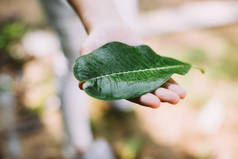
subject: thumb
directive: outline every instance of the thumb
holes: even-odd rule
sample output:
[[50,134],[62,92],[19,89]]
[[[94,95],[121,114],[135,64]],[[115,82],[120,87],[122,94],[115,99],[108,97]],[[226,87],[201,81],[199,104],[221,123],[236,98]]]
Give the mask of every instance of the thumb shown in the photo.
[[80,51],[80,55],[84,55],[88,54],[94,50],[98,48],[104,44],[103,40],[99,41],[97,39],[93,39],[90,35],[81,46]]

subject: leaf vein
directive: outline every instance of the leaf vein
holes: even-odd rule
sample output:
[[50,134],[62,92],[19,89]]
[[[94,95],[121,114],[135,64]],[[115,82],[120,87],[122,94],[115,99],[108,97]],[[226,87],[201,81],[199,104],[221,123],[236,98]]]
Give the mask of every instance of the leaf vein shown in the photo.
[[185,65],[172,65],[174,66],[169,66],[159,67],[153,68],[143,69],[130,71],[122,72],[113,73],[109,74],[103,75],[96,77],[91,78],[90,80],[93,80],[103,78],[110,76],[112,76],[124,74],[135,73],[140,72],[153,71],[164,70],[174,68],[178,68],[185,67]]

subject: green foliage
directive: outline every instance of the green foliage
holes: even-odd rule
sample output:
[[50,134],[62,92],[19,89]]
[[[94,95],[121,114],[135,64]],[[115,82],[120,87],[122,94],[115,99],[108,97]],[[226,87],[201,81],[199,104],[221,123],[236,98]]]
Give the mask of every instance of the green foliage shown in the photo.
[[[219,65],[218,64],[215,68],[217,72],[216,71],[217,76],[224,76],[232,80],[237,80],[238,78],[238,59],[236,54],[234,53],[236,52],[232,53],[228,52],[226,54],[222,56],[220,60]],[[233,55],[235,54],[235,56]]]
[[121,150],[121,151],[120,155],[122,159],[135,159],[137,155],[137,154],[141,148],[142,147],[142,143],[141,143],[140,139],[136,138],[130,138],[126,140]]
[[186,56],[185,57],[187,61],[194,63],[199,64],[207,62],[208,59],[207,54],[205,51],[199,48],[192,48],[194,49],[190,49],[186,52]]
[[183,75],[187,73],[191,67],[191,65],[168,57],[159,56],[149,47],[145,45],[135,46],[131,46],[118,42],[112,42],[106,44],[87,55],[82,56],[77,59],[74,66],[74,74],[77,79],[84,82],[83,88],[87,94],[96,98],[106,100],[125,99],[137,97],[146,93],[150,92],[154,90],[163,84],[175,73]]
[[43,106],[36,106],[38,107],[34,107],[30,108],[32,107],[28,108],[28,110],[30,115],[34,116],[38,116],[39,115],[43,112],[44,108]]
[[22,23],[18,22],[14,22],[12,23],[6,24],[0,27],[0,49],[4,50],[8,50],[9,49],[9,45],[13,42],[20,39],[25,32],[25,27]]

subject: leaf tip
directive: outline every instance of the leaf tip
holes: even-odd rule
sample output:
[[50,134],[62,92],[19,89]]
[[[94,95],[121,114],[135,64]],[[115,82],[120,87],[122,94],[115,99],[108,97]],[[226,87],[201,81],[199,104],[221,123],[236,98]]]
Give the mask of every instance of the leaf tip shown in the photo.
[[205,74],[205,70],[201,67],[196,65],[192,65],[192,68],[198,69],[202,74]]

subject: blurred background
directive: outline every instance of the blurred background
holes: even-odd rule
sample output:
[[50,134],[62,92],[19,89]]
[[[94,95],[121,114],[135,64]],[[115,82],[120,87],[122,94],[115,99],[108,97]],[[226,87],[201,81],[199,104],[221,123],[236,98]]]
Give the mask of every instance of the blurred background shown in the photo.
[[[183,77],[177,75],[173,76],[187,91],[187,97],[177,105],[162,104],[159,109],[150,109],[122,101],[109,103],[90,98],[89,103],[89,125],[94,139],[106,141],[116,158],[121,159],[238,159],[238,153],[238,49],[238,1],[222,0],[218,1],[212,0],[126,0],[122,1],[117,0],[118,8],[122,8],[122,15],[132,28],[142,36],[146,43],[161,55],[173,57],[203,67],[207,72],[202,75],[198,70],[192,69],[189,74]],[[58,37],[54,29],[49,25],[44,11],[38,1],[28,0],[0,0],[0,159],[69,159],[72,145],[67,133],[67,125],[62,114],[62,103],[58,91],[58,78],[67,73],[67,60],[63,55]],[[84,131],[79,129],[77,134],[82,136]],[[77,120],[73,123],[77,126]]]

